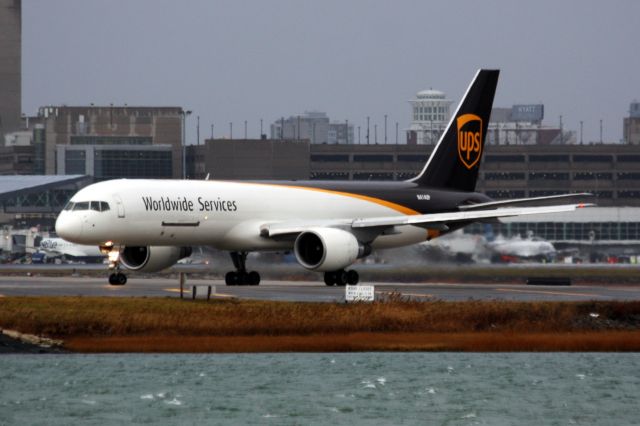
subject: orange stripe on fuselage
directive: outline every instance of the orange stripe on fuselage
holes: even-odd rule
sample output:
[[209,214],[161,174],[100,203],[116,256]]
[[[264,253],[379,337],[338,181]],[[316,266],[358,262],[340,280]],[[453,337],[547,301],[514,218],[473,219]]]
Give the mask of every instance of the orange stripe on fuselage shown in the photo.
[[389,208],[406,215],[420,215],[421,213],[412,209],[396,203],[373,197],[357,194],[321,188],[298,186],[295,185],[259,183],[243,182],[236,182],[230,181],[228,182],[243,184],[262,185],[276,187],[281,187],[295,189],[315,191],[336,195],[345,196],[362,200],[377,204]]

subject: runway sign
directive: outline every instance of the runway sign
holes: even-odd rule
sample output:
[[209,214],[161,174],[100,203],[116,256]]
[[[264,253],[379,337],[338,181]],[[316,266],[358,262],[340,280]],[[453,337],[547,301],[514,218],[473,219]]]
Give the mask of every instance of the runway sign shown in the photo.
[[348,302],[374,302],[374,286],[347,285],[345,288],[345,301]]

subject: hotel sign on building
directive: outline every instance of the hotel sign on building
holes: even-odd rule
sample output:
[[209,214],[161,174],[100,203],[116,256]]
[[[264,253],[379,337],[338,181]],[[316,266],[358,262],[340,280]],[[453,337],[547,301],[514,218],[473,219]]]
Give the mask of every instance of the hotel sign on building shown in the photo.
[[543,120],[544,116],[544,104],[530,104],[528,105],[513,105],[511,112],[511,121],[518,122],[522,122],[539,123]]

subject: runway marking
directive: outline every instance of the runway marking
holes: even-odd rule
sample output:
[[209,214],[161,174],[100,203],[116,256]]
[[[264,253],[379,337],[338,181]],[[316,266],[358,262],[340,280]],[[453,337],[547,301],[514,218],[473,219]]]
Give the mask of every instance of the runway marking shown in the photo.
[[402,295],[414,297],[418,297],[431,298],[436,297],[432,294],[427,294],[409,293],[404,293],[403,291]]
[[[214,297],[231,298],[235,298],[236,296],[235,295],[218,293],[212,293],[211,296]],[[180,289],[172,288],[167,288],[162,290],[169,292],[180,293]],[[185,290],[183,293],[186,295],[190,295],[193,293],[189,290]]]
[[[417,297],[430,298],[436,297],[432,294],[416,293],[410,293],[401,292],[399,293],[403,296]],[[389,294],[393,294],[393,292],[385,291],[375,291],[375,293],[388,295]]]
[[565,292],[554,291],[532,290],[522,290],[516,289],[498,288],[495,290],[506,292],[528,293],[535,294],[542,294],[570,296],[593,297],[602,297],[611,298],[608,296],[592,293],[587,293]]
[[608,289],[625,292],[629,292],[634,293],[640,292],[640,289],[636,288],[624,287],[608,287]]

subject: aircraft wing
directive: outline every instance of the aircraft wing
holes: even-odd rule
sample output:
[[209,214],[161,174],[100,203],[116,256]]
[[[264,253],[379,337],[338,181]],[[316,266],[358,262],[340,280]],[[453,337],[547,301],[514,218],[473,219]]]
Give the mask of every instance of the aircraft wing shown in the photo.
[[351,226],[354,228],[361,228],[385,226],[392,226],[411,225],[434,229],[440,229],[448,223],[463,222],[471,222],[489,219],[495,219],[505,217],[549,213],[569,212],[584,207],[591,206],[591,204],[570,204],[566,205],[561,205],[541,207],[505,208],[445,213],[428,214],[420,215],[357,219],[352,222]]
[[493,201],[482,203],[463,205],[458,206],[459,210],[466,211],[503,207],[513,206],[523,204],[528,204],[530,208],[539,203],[543,203],[550,200],[556,201],[563,200],[567,200],[573,198],[580,198],[591,197],[594,195],[590,193],[573,193],[571,194],[565,194],[527,198]]
[[261,235],[265,237],[272,237],[295,234],[299,233],[316,226],[325,227],[349,228],[353,230],[377,228],[383,230],[390,227],[411,225],[436,230],[445,231],[449,229],[449,224],[464,222],[471,222],[517,216],[550,213],[556,213],[573,211],[579,208],[593,206],[593,204],[568,204],[562,205],[539,207],[505,208],[482,210],[415,215],[349,219],[332,220],[313,222],[278,223],[266,224],[261,227]]

